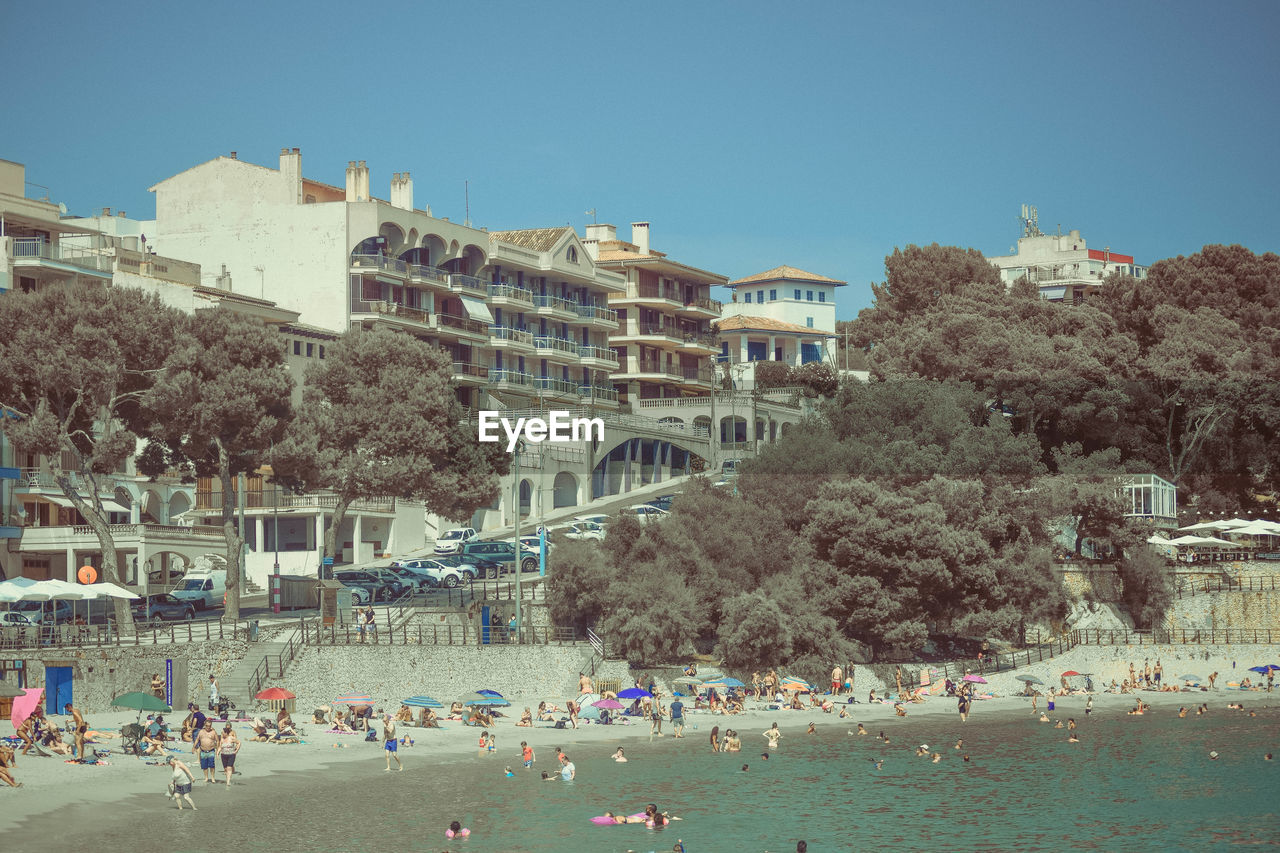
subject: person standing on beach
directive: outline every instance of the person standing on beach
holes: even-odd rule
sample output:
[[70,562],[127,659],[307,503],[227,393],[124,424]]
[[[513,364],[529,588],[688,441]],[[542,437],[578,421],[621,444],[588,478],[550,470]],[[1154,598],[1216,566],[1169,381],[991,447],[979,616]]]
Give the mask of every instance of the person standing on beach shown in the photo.
[[843,669],[838,665],[833,668],[831,675],[831,691],[832,695],[840,695],[843,689]]
[[386,772],[391,772],[390,761],[394,758],[399,771],[403,772],[403,765],[398,756],[398,741],[396,735],[396,726],[390,714],[384,714],[383,724],[384,751],[386,758]]
[[580,671],[579,676],[579,694],[589,694],[593,693],[593,687],[591,678],[585,674],[585,672]]
[[171,756],[166,756],[165,763],[173,768],[173,773],[171,778],[172,794],[179,810],[183,809],[182,801],[184,797],[193,810],[198,810],[190,796],[194,781],[194,777],[187,765]]
[[1162,676],[1162,666],[1160,661],[1158,658],[1153,670],[1153,674],[1155,686],[1158,690],[1161,686]]
[[1215,682],[1219,672],[1215,671],[1208,677],[1209,685],[1209,689],[1215,689]]
[[152,695],[159,699],[164,700],[165,696],[165,689],[166,683],[165,679],[160,676],[158,672],[153,675],[150,687]]
[[651,735],[663,736],[662,727],[663,717],[665,713],[660,701],[660,693],[656,693],[653,697],[652,701],[651,716]]
[[215,710],[219,700],[219,690],[214,674],[209,675],[208,696],[208,703],[209,710]]
[[[961,718],[962,722],[967,722],[967,718],[969,710],[968,698],[964,691],[960,691],[958,695],[958,712]],[[865,734],[860,723],[859,728],[859,734]]]
[[206,719],[204,727],[193,736],[192,743],[192,752],[198,754],[200,766],[203,772],[205,783],[215,783],[215,759],[216,751],[219,745],[219,739],[213,728],[213,720]]
[[84,745],[85,737],[88,727],[78,709],[74,708],[70,703],[66,703],[65,708],[65,712],[73,717],[73,723],[74,745],[72,753],[73,757],[80,758],[84,758]]
[[1129,664],[1129,684],[1136,686],[1137,682],[1137,678],[1135,665],[1131,662]]
[[683,711],[684,707],[678,695],[669,706],[669,711],[673,728],[673,737],[678,738],[683,738],[684,722]]
[[895,680],[897,691],[897,695],[901,697],[903,688],[902,687],[902,677],[903,675],[901,666],[900,665],[895,668]]
[[236,758],[241,746],[241,742],[229,723],[224,726],[219,746],[220,758],[226,781],[227,786],[232,785],[232,776],[235,772],[234,767]]

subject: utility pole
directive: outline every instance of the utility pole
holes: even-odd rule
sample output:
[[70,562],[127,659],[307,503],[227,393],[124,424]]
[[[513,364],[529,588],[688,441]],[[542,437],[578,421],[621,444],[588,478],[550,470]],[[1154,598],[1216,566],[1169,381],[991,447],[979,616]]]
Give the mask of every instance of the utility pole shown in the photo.
[[524,448],[524,440],[520,439],[516,444],[513,456],[513,502],[514,528],[514,553],[515,591],[516,641],[518,645],[521,641],[522,633],[521,581],[522,569],[521,562],[520,525],[520,483],[521,479],[520,464],[520,456]]

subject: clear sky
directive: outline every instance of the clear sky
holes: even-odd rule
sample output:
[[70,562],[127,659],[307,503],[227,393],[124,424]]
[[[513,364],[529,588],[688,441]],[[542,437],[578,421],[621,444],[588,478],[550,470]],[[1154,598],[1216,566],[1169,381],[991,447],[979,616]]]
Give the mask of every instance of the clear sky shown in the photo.
[[416,205],[458,220],[464,215],[464,181],[470,181],[471,220],[492,230],[572,224],[580,234],[592,207],[626,237],[633,219],[652,222],[652,245],[677,260],[737,278],[785,263],[850,282],[837,304],[843,319],[870,303],[869,282],[883,280],[883,257],[899,245],[938,242],[1004,255],[1017,240],[1020,204],[1038,205],[1042,231],[1079,228],[1090,245],[1134,255],[1139,263],[1196,251],[1206,243],[1240,243],[1258,252],[1280,250],[1280,2],[720,3],[336,2],[92,3],[70,0],[52,5],[0,4],[0,66],[9,85],[0,125],[0,157],[27,164],[28,195],[46,194],[82,215],[108,205],[142,219],[155,215],[150,184],[233,149],[240,158],[275,167],[281,146],[301,147],[306,176],[341,186],[347,160],[367,160],[374,194],[386,198],[392,171],[412,172]]

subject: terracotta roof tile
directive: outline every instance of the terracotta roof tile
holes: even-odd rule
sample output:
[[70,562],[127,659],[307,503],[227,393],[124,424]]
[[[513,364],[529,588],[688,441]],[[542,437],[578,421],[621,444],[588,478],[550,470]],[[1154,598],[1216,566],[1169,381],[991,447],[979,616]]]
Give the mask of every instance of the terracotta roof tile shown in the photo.
[[837,285],[838,286],[847,284],[847,282],[812,273],[791,266],[783,265],[769,270],[729,282],[727,286],[731,287],[743,284],[750,284],[778,280],[786,280],[805,281]]
[[527,249],[540,252],[550,251],[559,241],[566,231],[574,232],[568,225],[550,228],[526,229],[490,232],[490,236],[503,242]]
[[794,324],[768,317],[744,315],[734,315],[720,319],[718,325],[720,332],[733,331],[767,331],[782,332],[812,336],[828,335],[833,333],[822,330]]

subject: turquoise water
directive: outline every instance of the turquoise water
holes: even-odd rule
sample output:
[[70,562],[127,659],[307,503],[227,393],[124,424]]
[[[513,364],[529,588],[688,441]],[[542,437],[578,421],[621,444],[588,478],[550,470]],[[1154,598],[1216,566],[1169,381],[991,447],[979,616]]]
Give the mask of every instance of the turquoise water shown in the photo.
[[[1014,710],[963,725],[953,716],[870,725],[871,737],[848,736],[853,724],[818,715],[819,734],[806,736],[803,724],[782,717],[783,741],[766,762],[761,725],[742,733],[744,748],[739,754],[713,754],[707,746],[705,721],[684,740],[622,741],[633,761],[618,765],[608,758],[617,744],[601,742],[568,750],[578,769],[575,783],[543,782],[505,754],[426,767],[420,747],[403,753],[408,769],[404,774],[382,774],[380,753],[375,763],[256,781],[233,802],[234,818],[213,799],[226,792],[195,790],[200,814],[178,813],[159,796],[132,801],[114,812],[131,820],[101,821],[91,833],[64,835],[55,849],[127,849],[139,851],[396,850],[451,851],[668,851],[681,838],[689,852],[730,851],[790,853],[802,837],[814,853],[892,846],[898,849],[992,849],[1203,850],[1280,842],[1280,769],[1261,755],[1278,751],[1280,711],[1266,708],[1255,718],[1217,709],[1206,718],[1179,719],[1165,708],[1152,716],[1128,717],[1112,709],[1084,720],[1079,714],[1081,744],[1066,743],[1067,733]],[[597,827],[587,820],[606,811],[634,813],[650,802],[685,819],[659,831],[636,825]],[[466,841],[446,842],[443,832],[453,818],[474,831]],[[913,748],[923,742],[944,755],[941,764],[915,757]],[[537,770],[553,770],[554,753],[539,749]],[[892,741],[887,747],[873,737],[881,729]],[[508,762],[516,769],[516,779],[501,775]],[[966,737],[963,751],[951,748],[958,736]]]

